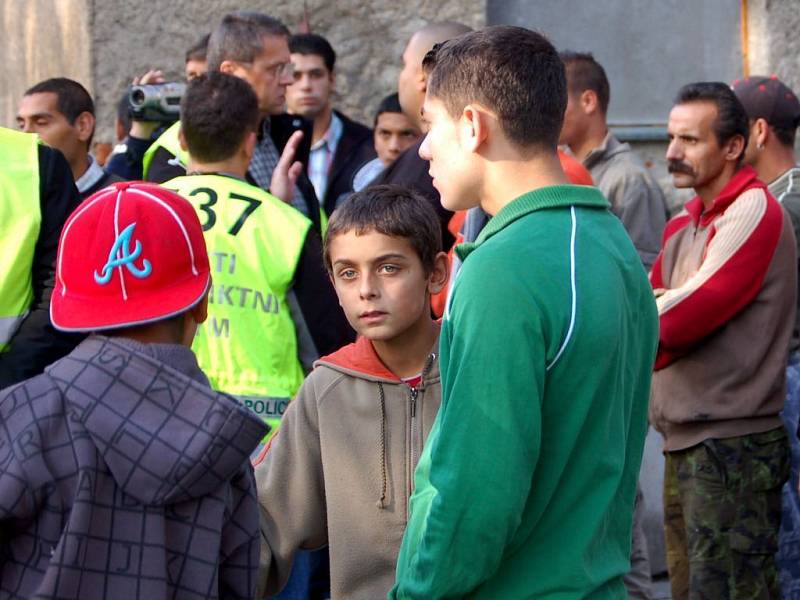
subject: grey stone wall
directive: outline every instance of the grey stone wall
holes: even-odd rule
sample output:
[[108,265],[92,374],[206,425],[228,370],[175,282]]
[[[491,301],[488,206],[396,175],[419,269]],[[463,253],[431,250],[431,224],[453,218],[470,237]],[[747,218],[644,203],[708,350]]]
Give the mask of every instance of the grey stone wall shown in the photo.
[[56,76],[65,76],[81,82],[92,93],[93,85],[90,56],[91,48],[87,15],[87,0],[0,0],[0,29],[3,33],[0,46],[0,126],[15,127],[15,118],[18,102],[26,89],[39,81]]
[[794,0],[748,0],[748,34],[749,70],[751,75],[768,75],[775,74],[795,91],[800,94],[800,63],[798,59],[800,53],[800,5]]
[[[800,4],[795,0],[748,0],[746,4],[747,12],[747,47],[743,49],[747,55],[745,60],[750,75],[776,75],[800,95],[800,34]],[[692,195],[691,190],[678,190],[673,187],[671,178],[666,171],[665,155],[667,146],[666,142],[632,143],[643,157],[666,194],[669,206],[674,215]],[[800,139],[798,139],[798,150],[800,150]]]
[[[0,124],[13,127],[15,110],[21,93],[30,85],[47,77],[62,75],[79,80],[95,95],[99,110],[97,141],[112,142],[115,104],[131,77],[152,67],[162,67],[172,79],[181,76],[184,50],[212,27],[225,12],[241,8],[260,10],[280,18],[295,30],[303,16],[303,3],[298,0],[253,0],[247,4],[226,0],[0,0],[0,22],[4,35],[0,41]],[[435,20],[455,19],[476,27],[485,24],[485,0],[412,0],[402,3],[386,0],[308,0],[307,5],[313,30],[329,37],[339,55],[339,107],[356,118],[368,121],[379,99],[394,88],[402,50],[409,35],[422,24]],[[776,74],[796,89],[800,89],[800,35],[800,13],[794,0],[747,0],[749,71],[754,74]]]
[[[114,0],[94,0],[91,14],[92,69],[99,112],[97,140],[112,141],[115,104],[132,76],[153,67],[163,68],[172,79],[182,77],[184,52],[197,39],[212,29],[224,13],[243,8],[261,11],[281,19],[294,31],[303,18],[303,3],[297,0],[253,1],[246,4],[232,0]],[[401,55],[407,40],[414,31],[428,22],[440,20],[457,20],[474,27],[481,27],[485,21],[485,3],[481,0],[411,0],[404,2],[385,0],[312,0],[307,2],[312,31],[327,37],[338,53],[337,66],[338,107],[353,117],[370,122],[381,97],[395,90]]]

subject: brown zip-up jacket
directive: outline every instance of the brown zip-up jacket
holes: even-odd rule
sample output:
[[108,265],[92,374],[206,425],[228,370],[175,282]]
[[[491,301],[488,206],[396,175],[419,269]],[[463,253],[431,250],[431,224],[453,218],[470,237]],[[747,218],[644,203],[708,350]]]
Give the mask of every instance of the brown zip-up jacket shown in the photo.
[[659,349],[653,376],[649,420],[664,437],[666,451],[684,450],[708,439],[720,439],[758,433],[781,427],[780,413],[784,402],[787,353],[795,320],[797,276],[796,244],[791,222],[751,167],[742,167],[721,191],[710,208],[705,210],[699,196],[687,203],[684,211],[671,220],[666,229],[664,245],[651,273],[660,318]]
[[441,397],[437,341],[427,361],[420,384],[412,388],[384,367],[367,338],[360,340],[318,361],[283,417],[278,433],[256,462],[256,476],[261,514],[262,548],[259,576],[259,596],[276,593],[286,585],[296,550],[329,546],[332,598],[385,598],[394,581],[396,561],[406,524],[414,470],[437,413]]

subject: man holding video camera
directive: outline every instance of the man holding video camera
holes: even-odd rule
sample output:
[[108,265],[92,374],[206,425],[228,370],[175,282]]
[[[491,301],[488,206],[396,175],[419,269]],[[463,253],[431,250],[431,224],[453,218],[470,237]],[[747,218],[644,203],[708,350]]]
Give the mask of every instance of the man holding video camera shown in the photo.
[[[317,231],[321,230],[319,203],[311,183],[303,169],[309,155],[311,136],[311,123],[299,117],[284,114],[286,87],[294,80],[288,44],[289,31],[280,21],[261,13],[244,11],[227,14],[210,36],[207,58],[209,71],[221,71],[248,81],[256,94],[262,119],[258,141],[247,175],[248,180],[294,206],[309,218]],[[180,160],[180,151],[176,144],[179,125],[177,124],[165,132],[150,148],[145,158],[145,179],[161,183],[185,173],[187,164]]]

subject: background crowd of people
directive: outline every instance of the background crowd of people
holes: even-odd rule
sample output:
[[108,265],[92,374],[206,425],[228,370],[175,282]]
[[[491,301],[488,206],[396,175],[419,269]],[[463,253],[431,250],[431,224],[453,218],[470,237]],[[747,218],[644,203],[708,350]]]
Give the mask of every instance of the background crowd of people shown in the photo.
[[[276,597],[281,598],[652,597],[639,472],[648,422],[664,438],[664,528],[672,598],[800,598],[800,322],[798,284],[800,177],[794,150],[800,100],[778,77],[753,77],[730,82],[688,82],[677,92],[668,120],[667,166],[675,187],[694,196],[672,219],[662,189],[632,147],[615,136],[606,121],[612,95],[604,67],[588,52],[555,49],[540,33],[500,25],[477,31],[455,22],[428,23],[408,39],[396,88],[376,103],[373,122],[360,124],[335,108],[336,52],[322,34],[293,32],[265,13],[228,13],[187,51],[179,119],[133,117],[128,93],[119,102],[114,151],[105,158],[90,154],[96,122],[93,99],[81,83],[62,77],[36,82],[18,101],[17,132],[0,128],[0,252],[0,464],[0,598]],[[165,80],[156,67],[131,81],[156,93]]]

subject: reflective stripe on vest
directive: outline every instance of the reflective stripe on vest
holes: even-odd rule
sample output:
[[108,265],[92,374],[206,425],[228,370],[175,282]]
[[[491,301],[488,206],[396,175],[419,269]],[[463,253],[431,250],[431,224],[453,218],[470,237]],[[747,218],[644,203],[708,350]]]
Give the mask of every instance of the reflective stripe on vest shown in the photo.
[[186,170],[188,163],[189,157],[187,152],[181,148],[179,137],[180,125],[180,121],[177,121],[162,133],[150,146],[145,153],[143,159],[143,179],[147,180],[150,165],[153,158],[158,149],[163,148],[175,157],[182,167]]
[[0,127],[0,201],[0,299],[0,352],[7,350],[9,341],[30,307],[33,300],[32,273],[33,258],[41,224],[41,212],[39,182],[38,148],[39,142],[37,136]]
[[267,444],[277,431],[280,425],[281,419],[288,405],[291,398],[287,397],[243,396],[238,396],[237,398],[241,404],[255,413],[269,425],[270,429],[261,441],[262,444]]
[[8,343],[15,333],[21,323],[27,315],[28,311],[23,314],[18,316],[6,317],[0,317],[0,347],[4,347]]
[[[208,318],[200,327],[193,346],[200,365],[215,389],[240,397],[270,398],[287,400],[295,395],[304,377],[297,353],[297,337],[286,298],[311,222],[295,209],[257,187],[232,177],[217,175],[194,175],[179,177],[163,184],[188,199],[196,209],[205,233],[212,273]],[[274,410],[265,405],[263,416],[273,417]]]

